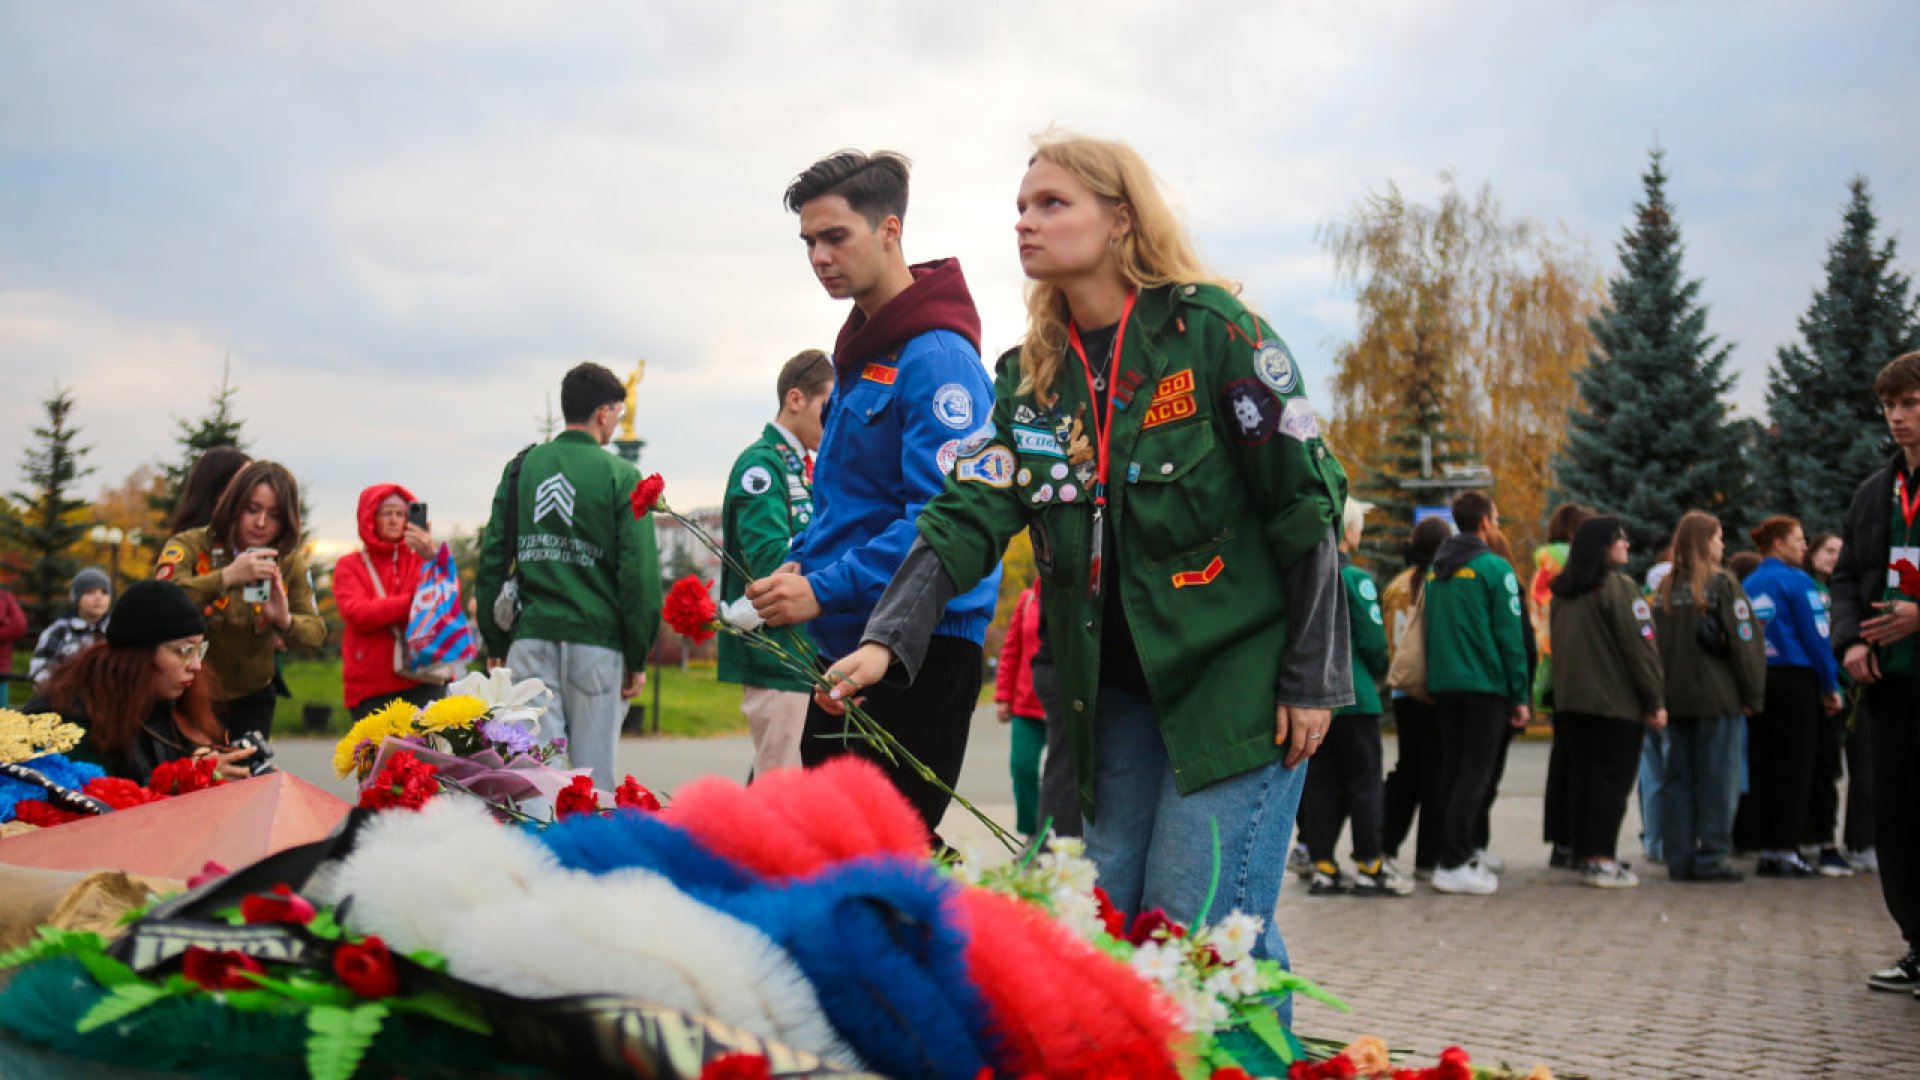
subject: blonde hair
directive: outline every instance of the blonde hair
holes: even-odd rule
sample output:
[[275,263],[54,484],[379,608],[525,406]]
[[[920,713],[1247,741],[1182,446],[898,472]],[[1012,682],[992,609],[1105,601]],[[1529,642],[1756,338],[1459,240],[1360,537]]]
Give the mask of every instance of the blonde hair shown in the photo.
[[[1116,241],[1113,254],[1123,278],[1134,290],[1179,283],[1209,283],[1238,293],[1238,286],[1213,276],[1201,262],[1183,226],[1162,195],[1151,170],[1137,152],[1122,142],[1067,135],[1039,135],[1031,164],[1043,159],[1065,170],[1085,186],[1110,210],[1126,206],[1133,226]],[[1049,282],[1033,281],[1027,287],[1028,329],[1020,350],[1021,382],[1018,391],[1044,402],[1051,399],[1054,382],[1063,366],[1070,315],[1064,293]]]
[[1690,591],[1692,601],[1699,612],[1706,613],[1711,580],[1719,565],[1709,559],[1709,547],[1713,537],[1722,531],[1721,522],[1712,515],[1699,511],[1689,511],[1677,523],[1672,540],[1672,561],[1669,573],[1663,577],[1656,591],[1659,607],[1664,611],[1671,612],[1673,594],[1678,581]]

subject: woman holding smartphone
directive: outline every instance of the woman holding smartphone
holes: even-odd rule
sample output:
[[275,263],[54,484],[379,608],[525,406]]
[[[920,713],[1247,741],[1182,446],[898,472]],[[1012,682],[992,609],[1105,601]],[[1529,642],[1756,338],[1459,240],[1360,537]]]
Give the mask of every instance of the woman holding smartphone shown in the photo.
[[333,584],[336,603],[344,624],[342,647],[345,702],[355,720],[401,698],[423,707],[442,695],[441,685],[404,674],[404,634],[424,564],[438,551],[426,519],[426,504],[416,501],[412,493],[398,484],[384,483],[367,487],[359,496],[357,520],[363,548],[343,556],[335,563]]
[[296,482],[285,466],[269,461],[253,461],[238,472],[215,503],[209,525],[171,536],[161,553],[154,577],[177,584],[201,610],[207,621],[208,667],[216,677],[225,726],[237,735],[251,731],[270,738],[276,699],[273,683],[276,653],[285,647],[318,648],[327,633],[315,605],[304,559],[300,553],[299,496]]
[[991,572],[1014,533],[1030,531],[1086,821],[1087,851],[1115,905],[1131,913],[1159,907],[1183,924],[1236,909],[1270,920],[1253,953],[1286,963],[1282,937],[1272,923],[1308,757],[1322,745],[1334,708],[1353,702],[1347,613],[1335,537],[1346,488],[1345,474],[1322,440],[1297,367],[1274,331],[1204,269],[1140,155],[1119,142],[1066,137],[1041,142],[1017,192],[1019,261],[1030,281],[1025,343],[1001,359],[991,423],[963,440],[947,486],[916,518],[919,536],[867,624],[861,648],[827,667],[834,698],[856,697],[898,663],[910,678],[946,601]]

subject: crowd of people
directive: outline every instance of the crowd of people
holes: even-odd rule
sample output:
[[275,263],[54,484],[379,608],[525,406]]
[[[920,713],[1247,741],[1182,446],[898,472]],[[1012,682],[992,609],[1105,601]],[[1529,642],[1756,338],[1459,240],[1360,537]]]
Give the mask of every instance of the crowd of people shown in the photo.
[[[903,252],[910,164],[897,154],[842,151],[805,168],[784,192],[817,282],[851,309],[831,352],[802,351],[779,371],[774,417],[731,467],[722,514],[726,559],[719,602],[814,664],[817,681],[723,636],[719,677],[740,684],[758,774],[856,753],[876,759],[932,831],[941,825],[964,760],[1008,541],[1026,532],[1038,577],[1013,604],[993,698],[1012,735],[1017,828],[1081,836],[1115,905],[1191,922],[1207,910],[1274,911],[1299,815],[1301,869],[1313,894],[1407,896],[1422,877],[1438,892],[1484,896],[1500,887],[1489,824],[1511,740],[1539,715],[1554,731],[1543,829],[1548,861],[1603,889],[1639,883],[1617,848],[1628,799],[1639,786],[1645,856],[1679,882],[1735,883],[1734,853],[1752,852],[1760,876],[1798,877],[1876,869],[1906,941],[1920,947],[1920,793],[1907,784],[1920,743],[1914,652],[1920,612],[1888,566],[1920,559],[1920,353],[1895,359],[1875,386],[1900,454],[1863,486],[1841,534],[1807,545],[1799,521],[1771,517],[1754,530],[1754,566],[1728,559],[1720,521],[1698,512],[1676,521],[1670,553],[1643,585],[1622,573],[1633,552],[1620,519],[1574,505],[1556,509],[1525,584],[1489,495],[1468,491],[1409,533],[1404,566],[1383,586],[1354,562],[1371,507],[1350,497],[1285,342],[1203,263],[1141,157],[1120,142],[1058,136],[1039,143],[1016,191],[1018,260],[1029,281],[1025,338],[990,370],[980,359],[980,320],[957,259],[910,263]],[[301,552],[298,487],[284,466],[216,450],[194,468],[154,574],[112,601],[113,582],[87,571],[73,581],[74,613],[48,629],[34,664],[40,705],[85,723],[93,757],[138,780],[163,760],[206,755],[235,777],[265,767],[282,650],[318,646],[324,634]],[[637,695],[663,609],[657,540],[635,467],[607,451],[631,388],[591,362],[568,371],[560,389],[566,430],[513,456],[499,479],[477,566],[475,617],[489,660],[547,685],[543,734],[611,789],[624,699]],[[405,629],[411,599],[438,547],[422,502],[397,483],[361,492],[358,549],[334,565],[347,703],[357,717],[397,700],[431,701],[443,680],[410,664]],[[927,771],[850,735],[847,702],[858,701]],[[1886,989],[1920,989],[1920,954],[1872,978]],[[1850,774],[1846,853],[1835,839],[1841,762]],[[1285,961],[1285,942],[1269,919],[1254,954]],[[1381,760],[1386,716],[1399,736],[1391,772]],[[1351,873],[1336,858],[1341,831],[1351,835]]]

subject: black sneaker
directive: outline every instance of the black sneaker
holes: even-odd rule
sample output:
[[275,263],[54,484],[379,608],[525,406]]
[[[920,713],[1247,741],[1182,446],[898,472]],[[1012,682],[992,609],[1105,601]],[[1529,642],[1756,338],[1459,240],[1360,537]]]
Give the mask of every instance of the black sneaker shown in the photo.
[[1348,892],[1348,883],[1337,866],[1331,862],[1320,862],[1311,864],[1311,880],[1309,886],[1309,895],[1316,896],[1339,895]]
[[1575,863],[1571,848],[1565,845],[1554,845],[1551,850],[1548,866],[1555,869],[1575,869]]
[[1365,865],[1356,865],[1350,893],[1355,896],[1403,896],[1411,894],[1415,888],[1414,882],[1400,874],[1390,861],[1380,860],[1370,872]]
[[1920,951],[1910,951],[1905,957],[1888,968],[1873,973],[1867,981],[1870,988],[1896,992],[1911,991],[1920,996]]
[[1756,877],[1781,878],[1809,878],[1818,876],[1818,872],[1796,855],[1788,858],[1772,857],[1763,857],[1758,860],[1754,873]]
[[1835,878],[1850,877],[1855,873],[1854,867],[1836,848],[1828,847],[1820,851],[1817,862],[1817,870],[1821,877]]

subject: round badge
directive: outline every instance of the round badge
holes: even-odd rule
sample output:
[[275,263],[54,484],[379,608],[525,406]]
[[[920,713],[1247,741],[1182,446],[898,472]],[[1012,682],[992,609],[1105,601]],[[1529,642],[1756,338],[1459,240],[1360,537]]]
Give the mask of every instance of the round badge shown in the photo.
[[1033,494],[1032,501],[1036,504],[1047,502],[1053,497],[1053,488],[1051,484],[1043,483]]
[[1073,484],[1064,484],[1060,489],[1060,497],[1062,502],[1072,502],[1077,498],[1078,490]]
[[935,416],[943,425],[956,430],[964,430],[971,426],[973,421],[973,401],[965,387],[958,383],[946,383],[935,392],[932,403]]
[[961,440],[949,440],[941,445],[936,452],[936,463],[938,468],[943,475],[951,473],[962,450]]
[[1023,467],[1016,473],[1016,480],[1018,484],[1024,487],[1029,485],[1032,480],[1031,470]]
[[1057,463],[1052,466],[1050,472],[1051,478],[1057,480],[1064,479],[1068,474],[1068,466],[1063,463]]
[[1283,396],[1292,392],[1297,384],[1297,371],[1285,344],[1277,339],[1265,339],[1257,346],[1253,360],[1253,365],[1256,376],[1276,393]]
[[756,495],[766,493],[772,486],[772,477],[768,470],[760,466],[752,466],[742,474],[740,483],[743,490],[748,494]]

